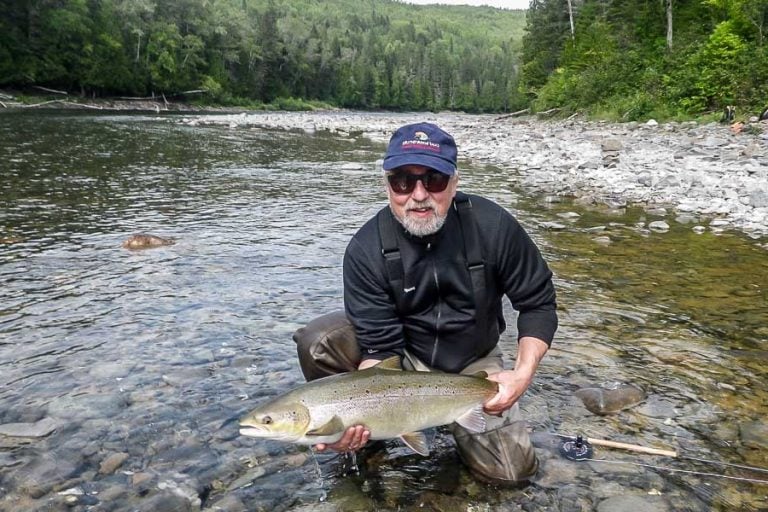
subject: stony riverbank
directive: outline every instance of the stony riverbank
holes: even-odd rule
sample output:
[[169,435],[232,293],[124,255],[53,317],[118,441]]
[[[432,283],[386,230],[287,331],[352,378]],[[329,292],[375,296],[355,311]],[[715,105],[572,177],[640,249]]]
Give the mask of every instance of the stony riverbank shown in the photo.
[[[515,175],[519,185],[554,196],[573,196],[587,202],[602,203],[617,208],[632,204],[640,204],[657,212],[666,208],[671,219],[689,223],[696,231],[738,229],[757,239],[768,236],[768,122],[754,123],[736,133],[727,126],[713,123],[703,125],[695,122],[659,124],[655,122],[618,124],[589,122],[577,119],[559,121],[448,113],[375,114],[346,112],[272,113],[190,117],[183,121],[191,125],[224,124],[234,129],[252,126],[304,130],[308,132],[323,130],[348,134],[358,133],[383,143],[400,124],[424,120],[437,123],[455,136],[462,157],[495,165]],[[662,220],[649,228],[665,230]]]

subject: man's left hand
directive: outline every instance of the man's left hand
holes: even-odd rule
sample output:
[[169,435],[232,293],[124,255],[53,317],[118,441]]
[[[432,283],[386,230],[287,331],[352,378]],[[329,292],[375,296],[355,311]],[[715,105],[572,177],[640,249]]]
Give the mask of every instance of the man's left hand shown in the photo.
[[515,404],[525,391],[530,383],[530,379],[525,376],[521,376],[517,371],[511,370],[506,370],[490,375],[487,378],[498,383],[499,387],[499,392],[484,404],[484,411],[489,414],[494,415],[500,415]]
[[531,383],[540,361],[548,350],[548,344],[543,340],[534,337],[526,336],[519,339],[518,353],[514,370],[505,370],[488,376],[488,379],[497,382],[499,386],[499,392],[484,404],[485,412],[492,415],[500,415],[515,404],[523,394]]

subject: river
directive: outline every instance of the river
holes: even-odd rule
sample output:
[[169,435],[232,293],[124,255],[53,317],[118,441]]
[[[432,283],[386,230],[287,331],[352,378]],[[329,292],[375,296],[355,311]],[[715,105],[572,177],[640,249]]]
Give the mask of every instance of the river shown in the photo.
[[[235,419],[263,399],[302,382],[291,334],[312,318],[342,307],[341,260],[348,238],[386,202],[376,164],[384,146],[354,134],[188,125],[180,115],[98,114],[65,111],[21,112],[0,112],[0,510],[542,510],[759,510],[768,507],[766,485],[728,477],[766,481],[766,473],[595,447],[595,458],[610,462],[566,461],[557,451],[557,432],[676,450],[689,457],[760,467],[768,467],[768,258],[761,242],[732,231],[696,233],[664,211],[589,206],[527,188],[499,167],[463,160],[460,189],[489,196],[514,213],[540,246],[556,276],[561,325],[552,348],[522,402],[542,464],[535,482],[525,489],[501,489],[476,482],[462,469],[448,433],[436,430],[433,455],[423,459],[392,441],[385,450],[357,462],[284,444],[239,436]],[[639,384],[649,395],[643,403],[614,415],[592,415],[573,394],[578,388],[619,383]],[[142,251],[123,250],[121,242],[137,231],[176,239],[175,245]],[[514,328],[503,335],[502,346],[510,357],[515,351]],[[663,233],[647,227],[661,218],[671,226]]]

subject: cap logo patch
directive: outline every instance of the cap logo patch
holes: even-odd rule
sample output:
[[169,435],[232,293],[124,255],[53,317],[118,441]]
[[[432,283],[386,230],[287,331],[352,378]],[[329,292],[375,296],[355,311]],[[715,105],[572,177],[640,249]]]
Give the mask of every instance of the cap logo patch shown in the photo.
[[413,151],[425,150],[433,152],[441,152],[441,147],[439,143],[431,142],[428,135],[422,131],[416,131],[411,140],[404,140],[401,144],[401,149]]

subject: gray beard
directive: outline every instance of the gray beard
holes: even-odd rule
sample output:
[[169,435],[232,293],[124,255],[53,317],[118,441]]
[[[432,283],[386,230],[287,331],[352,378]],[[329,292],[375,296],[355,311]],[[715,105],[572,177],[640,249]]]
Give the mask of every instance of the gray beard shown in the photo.
[[402,218],[395,216],[399,223],[403,226],[406,231],[412,235],[421,237],[431,235],[437,233],[442,227],[446,221],[447,215],[440,216],[436,214],[424,221],[414,219],[408,216],[406,211],[406,215]]

